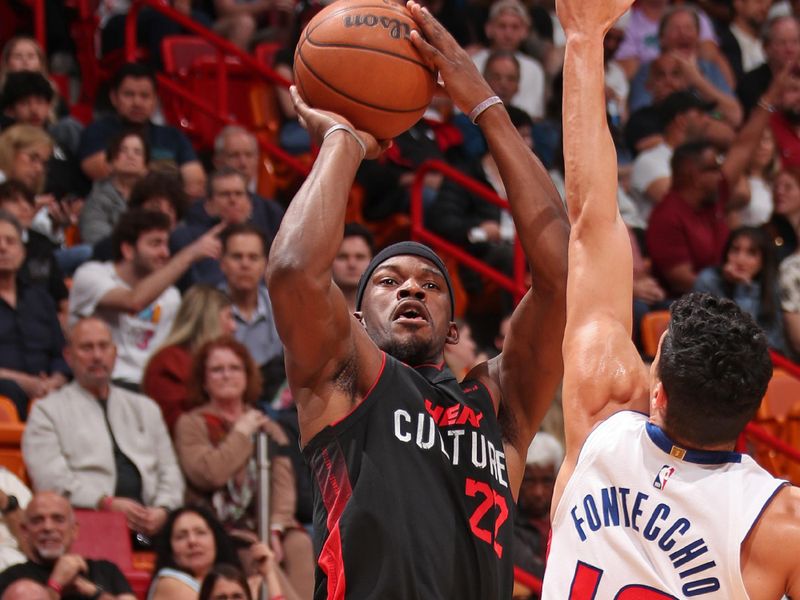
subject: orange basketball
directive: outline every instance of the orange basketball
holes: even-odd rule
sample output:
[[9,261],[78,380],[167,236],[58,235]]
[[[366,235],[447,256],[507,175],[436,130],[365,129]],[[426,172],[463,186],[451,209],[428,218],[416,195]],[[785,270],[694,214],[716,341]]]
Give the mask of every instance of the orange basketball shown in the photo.
[[307,25],[296,48],[294,66],[295,82],[301,95],[310,106],[335,112],[348,119],[359,129],[369,132],[378,139],[390,139],[405,131],[421,118],[431,99],[435,86],[433,71],[425,63],[410,40],[410,32],[416,25],[406,7],[389,0],[338,0],[317,14]]

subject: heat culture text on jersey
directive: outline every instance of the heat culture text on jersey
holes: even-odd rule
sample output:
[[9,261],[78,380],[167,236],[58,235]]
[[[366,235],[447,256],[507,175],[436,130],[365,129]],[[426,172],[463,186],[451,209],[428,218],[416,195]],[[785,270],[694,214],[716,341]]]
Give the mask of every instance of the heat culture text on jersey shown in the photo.
[[597,532],[605,528],[622,527],[638,532],[644,540],[654,543],[666,555],[682,581],[682,593],[688,597],[700,596],[720,590],[720,581],[714,574],[717,563],[711,558],[714,554],[708,547],[704,539],[694,534],[691,520],[676,513],[669,504],[644,492],[622,487],[606,487],[584,496],[581,501],[570,508],[572,521],[580,541],[584,542]]
[[415,445],[425,451],[438,451],[444,454],[455,467],[468,460],[477,469],[486,470],[497,483],[507,488],[507,471],[505,455],[502,448],[498,448],[478,430],[484,415],[478,410],[462,404],[457,404],[447,407],[434,405],[430,400],[425,399],[426,412],[411,413],[404,409],[396,409],[393,414],[393,433],[399,441]]

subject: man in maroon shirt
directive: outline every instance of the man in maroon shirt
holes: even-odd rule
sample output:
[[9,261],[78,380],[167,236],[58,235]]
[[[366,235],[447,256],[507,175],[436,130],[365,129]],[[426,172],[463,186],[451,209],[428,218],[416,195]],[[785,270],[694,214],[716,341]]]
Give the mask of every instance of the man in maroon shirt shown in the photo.
[[703,268],[718,264],[721,260],[723,248],[729,232],[725,219],[724,210],[728,195],[728,186],[724,178],[714,148],[707,142],[691,142],[678,147],[675,151],[671,164],[673,175],[672,187],[659,204],[653,209],[646,234],[647,247],[653,264],[653,270],[671,296],[677,297],[691,290],[696,276]]

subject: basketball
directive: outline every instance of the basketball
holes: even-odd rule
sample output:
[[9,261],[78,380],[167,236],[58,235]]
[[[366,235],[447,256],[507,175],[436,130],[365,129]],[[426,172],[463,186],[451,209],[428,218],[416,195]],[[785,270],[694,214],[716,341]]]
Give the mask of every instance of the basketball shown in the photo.
[[338,0],[317,14],[306,26],[296,47],[294,65],[295,83],[301,96],[311,107],[332,111],[345,117],[357,128],[370,133],[379,140],[393,138],[406,130],[419,120],[430,102],[435,86],[434,72],[423,60],[410,40],[410,31],[417,26],[406,7],[389,0]]

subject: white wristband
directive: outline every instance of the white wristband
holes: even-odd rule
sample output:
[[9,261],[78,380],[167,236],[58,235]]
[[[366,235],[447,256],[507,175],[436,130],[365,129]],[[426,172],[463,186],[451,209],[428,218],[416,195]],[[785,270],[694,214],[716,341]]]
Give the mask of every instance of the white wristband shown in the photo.
[[491,96],[480,103],[472,109],[468,116],[472,123],[476,125],[477,118],[487,109],[492,106],[496,104],[502,104],[502,100],[497,96]]
[[336,131],[344,131],[350,134],[358,143],[362,152],[362,161],[366,154],[366,145],[357,134],[356,131],[346,124],[339,123],[330,127],[323,135],[323,141]]

